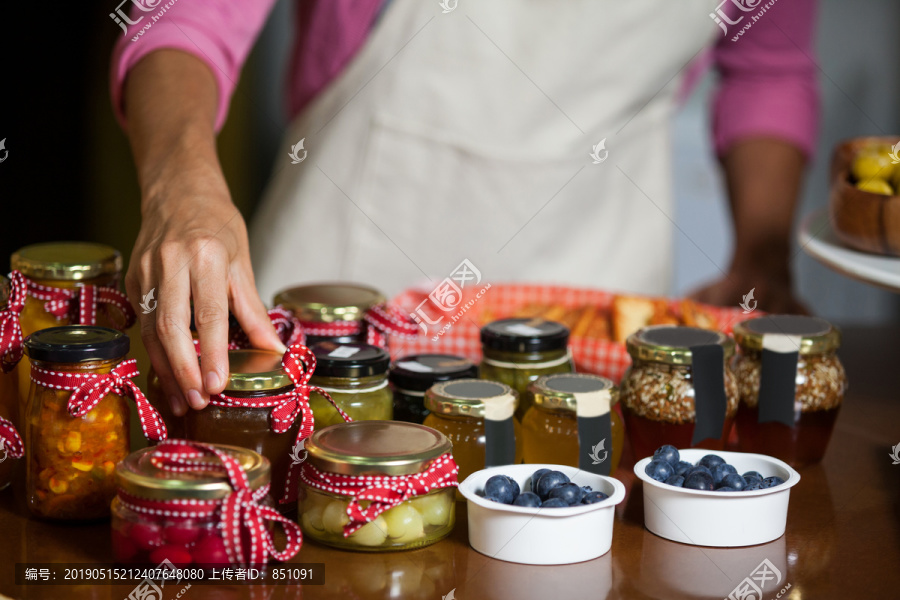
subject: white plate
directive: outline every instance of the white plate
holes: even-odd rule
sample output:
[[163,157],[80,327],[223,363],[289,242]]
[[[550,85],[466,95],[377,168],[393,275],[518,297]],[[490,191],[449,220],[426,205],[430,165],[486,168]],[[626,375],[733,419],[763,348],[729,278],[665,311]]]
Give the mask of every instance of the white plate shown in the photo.
[[[615,506],[624,500],[625,488],[620,481],[567,466],[544,464],[522,464],[493,467],[475,472],[459,485],[459,491],[467,500],[469,543],[476,551],[496,559],[523,564],[548,565],[570,564],[597,558],[608,552],[611,546]],[[606,493],[610,498],[594,504],[555,508],[534,508],[503,504],[486,499],[478,494],[491,476],[501,474],[509,476],[519,484],[521,491],[531,491],[529,481],[532,473],[541,468],[561,471],[579,486],[589,485],[594,490]]]
[[822,209],[807,216],[802,222],[798,235],[798,240],[803,250],[811,256],[829,267],[851,278],[882,287],[894,292],[900,292],[900,258],[872,254],[852,249],[843,245],[836,235],[830,222],[827,209]]
[[681,488],[653,480],[644,472],[652,457],[643,458],[634,467],[634,472],[643,482],[645,527],[653,533],[670,540],[698,546],[732,547],[762,544],[779,538],[785,531],[790,489],[800,481],[800,475],[786,463],[773,457],[758,454],[697,449],[679,450],[682,460],[695,464],[706,454],[716,454],[735,467],[739,474],[752,470],[757,471],[765,477],[778,476],[784,480],[783,484],[771,488],[741,492],[718,492]]

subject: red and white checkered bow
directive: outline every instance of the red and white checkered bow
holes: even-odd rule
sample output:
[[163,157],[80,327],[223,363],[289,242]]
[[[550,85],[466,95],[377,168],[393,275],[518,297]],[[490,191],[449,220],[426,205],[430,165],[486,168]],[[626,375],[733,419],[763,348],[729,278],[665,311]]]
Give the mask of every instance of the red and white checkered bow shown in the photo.
[[419,329],[418,325],[408,317],[408,315],[396,307],[384,304],[371,307],[364,314],[362,321],[337,321],[329,323],[310,321],[300,321],[306,335],[321,337],[338,337],[355,336],[365,331],[367,343],[386,349],[388,335],[398,335],[404,337],[414,337],[418,335]]
[[0,416],[0,444],[5,454],[14,458],[21,458],[24,454],[24,447],[21,439],[13,424]]

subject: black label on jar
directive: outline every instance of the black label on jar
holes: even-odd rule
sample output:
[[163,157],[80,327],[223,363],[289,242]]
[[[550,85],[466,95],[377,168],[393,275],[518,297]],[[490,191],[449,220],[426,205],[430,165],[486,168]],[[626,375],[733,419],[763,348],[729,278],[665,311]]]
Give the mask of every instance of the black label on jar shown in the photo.
[[691,346],[693,380],[695,395],[695,425],[692,438],[692,445],[697,445],[707,439],[722,439],[727,404],[724,376],[724,348],[718,344]]
[[760,368],[760,383],[758,397],[758,423],[775,422],[780,423],[788,427],[793,427],[795,414],[794,405],[797,367],[799,358],[799,345],[796,341],[792,342],[791,336],[769,335],[764,336]]
[[610,413],[606,413],[598,416],[586,417],[579,416],[577,419],[578,425],[579,451],[579,469],[601,475],[610,475],[610,469],[612,462],[610,456],[612,435]]
[[508,419],[498,420],[485,419],[485,467],[514,464],[515,460],[515,435],[512,415]]

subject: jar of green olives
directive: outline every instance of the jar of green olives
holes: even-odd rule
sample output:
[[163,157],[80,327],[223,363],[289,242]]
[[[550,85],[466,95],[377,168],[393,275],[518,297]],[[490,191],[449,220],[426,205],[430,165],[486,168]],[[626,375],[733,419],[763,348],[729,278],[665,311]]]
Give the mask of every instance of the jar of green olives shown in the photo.
[[494,321],[481,329],[483,359],[480,366],[480,378],[507,384],[519,394],[520,400],[516,413],[517,419],[521,419],[533,403],[533,399],[527,387],[542,376],[560,373],[571,373],[575,371],[574,364],[567,348],[570,330],[562,324],[537,318],[511,318]]
[[389,380],[393,389],[394,409],[394,420],[422,423],[429,412],[424,406],[424,394],[435,383],[457,379],[477,377],[477,366],[466,358],[451,355],[435,354],[420,354],[402,357],[394,362],[390,370]]
[[[393,397],[388,385],[389,355],[383,348],[363,343],[339,344],[333,342],[321,342],[310,348],[316,359],[316,367],[310,385],[324,390],[331,396],[335,403],[355,421],[380,420],[391,420],[393,416]],[[310,406],[314,415],[316,429],[343,422],[343,418],[325,397],[313,390],[310,394]]]

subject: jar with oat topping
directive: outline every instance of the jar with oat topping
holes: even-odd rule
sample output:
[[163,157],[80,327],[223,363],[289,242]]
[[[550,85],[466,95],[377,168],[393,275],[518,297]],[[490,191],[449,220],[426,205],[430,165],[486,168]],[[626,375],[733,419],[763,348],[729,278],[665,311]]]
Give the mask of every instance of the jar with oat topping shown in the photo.
[[733,333],[741,352],[733,361],[741,400],[737,420],[740,450],[773,455],[797,468],[821,461],[824,454],[847,387],[846,372],[836,352],[840,344],[840,331],[825,320],[817,317],[786,315],[769,315],[748,320],[736,325]]
[[729,364],[734,354],[734,341],[723,333],[691,327],[663,325],[646,327],[628,337],[625,344],[633,362],[620,384],[620,398],[626,427],[636,460],[650,455],[661,445],[670,444],[679,448],[697,447],[721,450],[734,422],[739,403],[737,383]]

